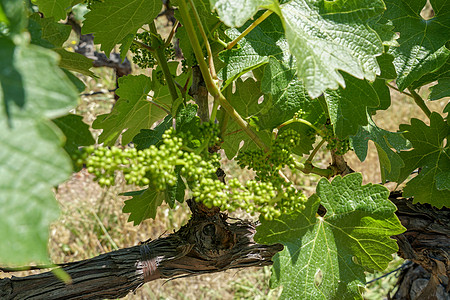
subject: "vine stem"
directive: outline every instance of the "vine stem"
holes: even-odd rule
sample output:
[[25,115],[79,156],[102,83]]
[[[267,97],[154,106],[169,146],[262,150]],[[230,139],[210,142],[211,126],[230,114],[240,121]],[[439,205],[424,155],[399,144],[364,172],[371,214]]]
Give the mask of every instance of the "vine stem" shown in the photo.
[[418,105],[428,118],[430,118],[431,114],[431,112],[429,108],[427,106],[425,102],[420,95],[417,94],[414,89],[408,89],[415,103]]
[[325,136],[323,132],[318,128],[308,121],[300,118],[293,118],[283,123],[277,127],[278,130],[285,126],[286,126],[293,123],[301,123],[307,125],[316,131],[319,135],[324,136]]
[[169,46],[177,28],[178,28],[179,23],[178,19],[173,26],[171,31],[164,44],[164,46],[165,48]]
[[229,43],[228,42],[227,49],[231,49],[232,48],[244,37],[250,32],[263,21],[272,14],[272,11],[268,10],[256,20],[246,29],[235,39]]
[[391,88],[397,91],[410,97],[412,97],[412,95],[406,92],[402,91],[401,91],[396,87],[391,84],[386,82],[386,85]]
[[320,168],[316,167],[310,162],[306,161],[305,163],[301,163],[295,160],[294,159],[295,168],[306,174],[310,174],[310,173],[322,176],[323,177],[329,178],[335,175],[336,172],[332,169],[329,168],[325,169]]
[[225,98],[220,91],[216,83],[212,77],[205,61],[195,28],[188,13],[188,8],[185,0],[179,0],[179,10],[190,41],[200,69],[204,78],[207,89],[213,97],[215,101],[217,101],[234,120],[247,134],[259,147],[268,150],[269,148],[253,131],[246,122],[236,111]]
[[133,40],[133,43],[140,47],[141,48],[145,49],[153,53],[155,53],[156,50],[152,47],[141,42],[137,40]]
[[312,161],[314,157],[317,153],[320,148],[322,147],[325,142],[325,139],[322,138],[322,139],[319,143],[313,150],[312,152],[307,159],[306,162],[312,162]]
[[207,36],[200,18],[194,3],[193,0],[189,0],[189,3],[191,7],[201,35],[204,41],[204,45],[205,45],[208,57],[208,62],[211,75],[213,79],[217,79],[216,71],[215,70],[212,52],[208,39],[208,36]]
[[172,100],[173,104],[178,98],[178,95],[176,87],[168,66],[167,61],[165,57],[164,50],[164,44],[161,39],[157,31],[154,21],[149,23],[149,29],[151,33],[151,37],[152,45],[155,50],[155,56],[159,66],[160,66],[165,77]]

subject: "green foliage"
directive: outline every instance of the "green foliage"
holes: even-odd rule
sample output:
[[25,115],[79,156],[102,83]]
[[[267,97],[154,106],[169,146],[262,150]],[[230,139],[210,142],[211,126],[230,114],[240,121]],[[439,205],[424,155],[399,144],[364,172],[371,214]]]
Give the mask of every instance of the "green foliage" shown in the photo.
[[162,6],[161,2],[152,0],[132,0],[125,2],[121,0],[106,0],[103,2],[96,2],[91,5],[91,11],[85,15],[86,20],[82,29],[83,34],[94,33],[95,37],[95,42],[102,45],[102,49],[108,56],[116,44],[122,44],[128,35],[134,35],[139,28],[155,18],[161,10]]
[[[22,263],[46,260],[47,227],[58,211],[51,189],[67,179],[71,172],[84,167],[104,186],[113,185],[118,171],[122,172],[126,182],[144,189],[128,192],[123,211],[135,225],[156,216],[157,208],[165,201],[172,209],[188,195],[208,206],[231,212],[238,209],[260,215],[262,224],[258,229],[257,240],[267,243],[282,242],[287,248],[275,257],[272,286],[283,285],[283,298],[306,299],[357,299],[365,282],[364,271],[383,270],[398,247],[389,237],[404,231],[394,213],[396,207],[387,199],[389,191],[378,185],[363,185],[360,174],[319,180],[316,194],[307,199],[300,188],[282,174],[286,167],[329,178],[338,175],[336,166],[321,168],[316,165],[316,155],[323,145],[337,156],[353,150],[362,162],[368,154],[368,140],[376,144],[382,179],[406,184],[403,195],[439,207],[450,207],[450,163],[449,140],[450,133],[449,104],[440,112],[430,112],[421,96],[420,87],[434,82],[428,99],[438,101],[449,95],[450,53],[448,47],[449,9],[444,0],[430,1],[435,17],[424,21],[420,14],[426,0],[408,2],[397,0],[331,1],[293,0],[287,1],[177,0],[175,16],[182,25],[175,31],[185,58],[182,63],[175,60],[155,29],[154,19],[161,10],[161,2],[148,0],[34,1],[0,0],[0,142],[0,206],[0,263]],[[83,91],[85,84],[71,72],[92,76],[90,60],[65,48],[72,27],[59,23],[81,1],[89,11],[81,22],[83,33],[93,33],[96,42],[108,56],[113,49],[120,50],[123,60],[131,47],[136,63],[150,72],[118,78],[118,98],[110,112],[97,116],[91,127],[102,131],[95,144],[89,129],[80,116],[69,114],[77,106],[77,94]],[[430,122],[412,119],[409,125],[400,125],[399,132],[390,132],[376,125],[377,112],[391,107],[390,89],[394,80],[401,91],[406,90]],[[255,171],[256,177],[243,183],[235,178],[220,181],[216,172],[220,166],[219,148],[230,159],[236,159],[241,166]],[[198,118],[198,106],[190,102],[200,96],[205,86],[213,100],[213,105]],[[194,77],[192,67],[198,65],[203,78]],[[320,204],[327,212],[318,216]],[[415,169],[418,174],[408,178]]]
[[147,100],[147,95],[151,90],[155,91],[160,85],[159,81],[154,81],[150,78],[144,75],[135,76],[129,75],[119,79],[119,88],[115,93],[120,97],[113,109],[111,113],[98,116],[93,124],[93,128],[104,130],[97,141],[106,145],[114,145],[121,134],[122,136],[122,143],[127,144],[132,141],[133,137],[142,129],[148,129],[158,120],[164,117],[166,113],[158,104],[163,107],[170,104],[163,89],[161,89],[153,95],[152,99],[157,105],[153,104]]
[[369,124],[366,126],[360,127],[358,133],[350,139],[353,148],[360,161],[363,162],[367,156],[368,146],[368,141],[372,140],[376,147],[380,164],[382,182],[385,182],[386,179],[395,181],[399,177],[401,168],[405,166],[403,161],[399,154],[400,150],[406,150],[412,147],[409,142],[400,132],[390,132],[380,128],[369,118]]
[[385,0],[387,9],[384,15],[385,18],[391,21],[394,26],[394,30],[400,32],[400,38],[398,39],[399,47],[392,47],[389,52],[394,56],[394,65],[398,76],[396,81],[400,90],[404,89],[427,73],[435,71],[445,63],[450,55],[450,50],[445,46],[446,42],[450,40],[448,33],[450,26],[450,8],[446,0],[434,0],[430,1],[434,11],[434,17],[429,20],[424,20],[419,14],[427,2],[426,0],[416,1],[409,3],[399,0]]
[[6,243],[0,243],[0,263],[24,264],[30,261],[43,262],[47,261],[48,225],[58,217],[58,207],[52,192],[52,187],[64,181],[70,176],[71,170],[70,160],[62,148],[63,136],[56,126],[48,120],[64,115],[77,104],[77,92],[74,85],[57,65],[58,55],[47,49],[29,44],[27,39],[21,37],[19,32],[25,28],[23,5],[18,1],[1,1],[9,26],[4,36],[0,35],[0,123],[1,131],[0,140],[3,145],[0,150],[0,203],[1,207],[0,214],[1,239]]
[[[391,254],[398,250],[396,242],[389,237],[405,231],[393,212],[397,209],[388,199],[389,191],[382,186],[369,184],[362,186],[362,176],[358,172],[344,177],[336,177],[331,183],[324,179],[319,180],[316,194],[310,197],[306,204],[306,211],[287,214],[271,221],[262,221],[255,238],[260,242],[269,243],[281,243],[285,245],[285,249],[274,257],[274,272],[271,279],[271,287],[283,285],[282,299],[361,299],[360,291],[365,282],[364,268],[383,270],[392,259]],[[323,205],[327,212],[323,217],[316,214],[319,204]]]
[[413,169],[420,168],[419,174],[408,182],[404,190],[405,196],[414,196],[414,202],[429,203],[439,208],[445,206],[449,206],[449,196],[450,166],[450,147],[448,140],[450,133],[450,127],[439,114],[434,112],[430,118],[430,126],[417,119],[411,119],[411,125],[400,125],[400,130],[404,131],[404,135],[411,143],[414,148],[410,151],[404,151],[400,152],[400,156],[406,164],[400,171],[398,182],[404,181]]

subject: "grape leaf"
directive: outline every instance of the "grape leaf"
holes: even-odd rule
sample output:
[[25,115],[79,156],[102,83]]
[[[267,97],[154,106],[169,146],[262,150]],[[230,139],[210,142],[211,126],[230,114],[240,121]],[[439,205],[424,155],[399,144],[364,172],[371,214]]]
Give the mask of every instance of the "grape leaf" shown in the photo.
[[379,128],[368,115],[368,125],[360,127],[356,135],[350,137],[350,141],[353,148],[360,161],[363,162],[367,156],[368,144],[369,139],[373,141],[377,150],[379,159],[382,181],[389,180],[395,181],[400,176],[400,170],[404,165],[403,161],[398,153],[402,150],[406,150],[412,147],[410,144],[403,136],[401,132],[390,132],[380,128]]
[[[267,71],[266,79],[263,79],[266,90],[276,94],[277,90],[271,90],[271,88],[277,89],[277,85],[270,84],[272,77],[277,77],[277,82],[281,84],[284,78],[284,84],[279,88],[282,89],[288,85],[295,73],[295,58],[290,54],[288,45],[282,30],[283,26],[280,19],[275,15],[271,15],[243,38],[239,41],[237,49],[232,49],[224,51],[219,54],[219,58],[225,63],[223,68],[219,71],[218,75],[225,81],[224,86],[228,85],[243,74],[264,64],[274,65],[271,67],[266,67]],[[251,23],[250,21],[241,28],[237,29],[230,29],[225,32],[230,39],[236,39]]]
[[[140,129],[149,129],[158,120],[164,117],[167,113],[159,107],[147,101],[147,94],[158,85],[145,75],[140,75],[136,76],[130,75],[119,78],[119,87],[116,93],[120,97],[110,114],[104,114],[97,117],[92,126],[94,129],[104,129],[97,141],[106,145],[113,145],[122,133],[122,144],[127,144],[131,142],[134,136],[138,134]],[[160,95],[156,89],[152,98],[153,101],[161,105],[170,104],[171,99],[166,97],[159,98]]]
[[0,26],[2,23],[8,27],[8,31],[0,31],[0,37],[5,34],[7,35],[11,34],[15,35],[16,34],[20,34],[27,25],[27,20],[25,12],[25,4],[23,1],[11,0],[0,0],[0,5],[3,10],[4,16],[4,20],[0,22]]
[[445,189],[446,184],[445,175],[439,174],[449,174],[450,168],[450,146],[448,142],[450,134],[450,127],[437,112],[432,112],[430,119],[430,126],[417,119],[413,118],[410,125],[400,124],[400,130],[405,132],[403,135],[412,143],[413,147],[412,151],[404,151],[400,152],[400,157],[404,160],[405,166],[401,171],[399,179],[396,181],[399,183],[403,182],[414,169],[421,168],[419,174],[408,182],[405,187],[403,193],[404,197],[414,197],[414,202],[428,203],[439,208],[445,207],[450,207],[449,190]]
[[38,5],[39,9],[44,15],[46,17],[54,17],[56,20],[65,19],[66,17],[67,12],[71,9],[73,0],[35,0],[34,2]]
[[74,71],[89,76],[95,77],[94,73],[89,70],[92,66],[92,60],[78,53],[70,52],[63,48],[63,43],[68,39],[72,27],[55,22],[53,18],[41,18],[37,13],[30,16],[30,20],[28,27],[31,37],[31,43],[47,48],[51,49],[60,55],[60,59],[59,66],[68,70]]
[[96,43],[101,44],[101,49],[109,56],[114,46],[123,41],[128,34],[133,34],[143,25],[154,20],[161,10],[162,4],[160,1],[148,0],[130,0],[126,1],[120,0],[106,0],[101,2],[94,2],[91,7],[91,11],[85,15],[86,20],[82,29],[82,34],[94,33]]
[[70,159],[62,148],[63,136],[56,126],[45,118],[52,118],[67,114],[68,110],[76,105],[78,97],[75,87],[57,65],[57,55],[51,51],[34,45],[16,45],[10,40],[4,37],[0,41],[0,129],[2,133],[0,137],[0,162],[0,204],[1,208],[0,213],[0,239],[5,242],[0,243],[0,261],[19,264],[29,263],[29,261],[42,262],[48,261],[47,249],[48,233],[48,226],[57,216],[58,206],[51,189],[68,178],[72,170]]
[[155,218],[157,209],[162,203],[164,199],[164,192],[157,192],[150,189],[143,190],[129,193],[124,193],[123,196],[132,196],[132,199],[125,201],[125,205],[122,211],[125,213],[130,213],[128,220],[128,222],[134,221],[134,225],[138,225],[144,220],[150,218]]
[[[263,111],[267,103],[263,103],[259,104],[258,101],[262,95],[260,91],[260,87],[258,82],[251,78],[247,78],[244,82],[240,79],[236,81],[236,90],[234,94],[231,93],[231,86],[225,92],[225,96],[229,102],[241,116],[249,122],[250,118],[258,113]],[[232,118],[221,108],[218,112],[218,120],[222,123],[226,123],[222,136],[222,148],[225,152],[226,156],[230,159],[234,157],[241,146],[242,140],[244,143],[241,150],[252,149],[258,147]],[[270,141],[271,137],[269,132],[260,130],[256,134],[265,141]]]
[[232,27],[240,27],[249,19],[256,13],[259,8],[269,8],[276,9],[275,5],[275,1],[271,0],[250,0],[246,1],[236,0],[210,0],[211,5],[211,9],[216,10],[219,16],[220,20],[224,22],[227,26]]
[[360,79],[375,80],[376,75],[380,74],[380,69],[376,60],[376,56],[381,55],[383,51],[382,41],[376,33],[367,23],[369,19],[383,12],[385,8],[383,1],[379,0],[353,1],[324,1],[302,0],[291,0],[281,5],[281,13],[284,23],[286,38],[289,44],[290,51],[297,61],[298,76],[303,82],[310,96],[314,98],[318,97],[327,89],[336,89],[340,86],[346,87],[344,78],[338,69]]
[[38,262],[48,262],[47,246],[48,238],[48,227],[58,216],[58,206],[52,191],[52,187],[64,181],[71,175],[71,163],[68,157],[61,148],[63,137],[50,122],[25,118],[15,121],[12,129],[4,122],[0,122],[0,142],[2,146],[0,150],[0,195],[0,228],[3,228],[0,232],[0,262],[4,263],[23,264],[31,261]]
[[426,74],[416,81],[411,84],[410,88],[416,89],[421,87],[432,82],[437,81],[442,78],[446,78],[450,77],[450,57],[449,57],[444,65],[442,66],[437,70],[433,72],[429,73]]
[[76,72],[83,74],[87,76],[96,77],[94,73],[89,70],[92,66],[92,60],[79,53],[71,52],[67,51],[63,49],[54,49],[54,51],[60,55],[60,59],[59,66],[68,70]]
[[380,56],[376,57],[381,70],[381,74],[380,74],[379,78],[389,80],[395,79],[397,77],[394,65],[393,64],[394,57],[389,54],[385,53]]
[[356,134],[359,126],[364,126],[368,124],[367,115],[367,108],[374,108],[379,106],[380,102],[379,96],[372,84],[364,80],[359,80],[347,74],[342,74],[348,86],[345,89],[341,87],[337,90],[329,90],[325,91],[324,96],[327,105],[331,123],[333,124],[335,133],[339,138],[346,138],[347,136]]
[[132,142],[134,143],[137,150],[140,150],[148,148],[152,145],[157,145],[162,140],[162,136],[165,131],[173,126],[173,119],[171,115],[169,115],[164,118],[164,120],[153,129],[141,129],[139,133],[133,138]]
[[389,52],[395,57],[394,64],[398,77],[396,81],[399,89],[403,90],[424,75],[437,69],[444,64],[450,55],[450,50],[446,48],[445,43],[450,40],[450,36],[448,33],[450,29],[450,7],[446,0],[431,0],[430,2],[436,15],[431,20],[425,20],[419,15],[427,1],[425,0],[417,1],[385,0],[387,9],[384,15],[386,19],[392,20],[395,30],[400,32],[400,38],[398,39],[399,47],[392,47]]
[[[74,86],[61,69],[57,67],[56,63],[58,58],[56,53],[46,49],[33,45],[26,45],[16,46],[13,42],[6,38],[0,38],[0,101],[3,101],[4,113],[8,116],[14,115],[43,116],[49,118],[54,118],[66,114],[69,109],[76,105],[76,101],[78,94]],[[47,75],[43,78],[42,73]]]
[[31,15],[29,19],[28,29],[30,33],[31,37],[31,43],[47,48],[62,48],[63,43],[67,40],[70,34],[71,30],[71,26],[58,23],[52,18],[42,18],[38,13],[34,13],[36,14]]
[[89,125],[83,122],[83,117],[78,115],[71,114],[52,120],[61,130],[64,134],[66,138],[64,148],[68,153],[70,155],[74,154],[78,149],[79,147],[84,146],[93,145],[95,142],[89,129]]
[[[364,267],[377,270],[384,270],[392,259],[392,254],[398,250],[397,244],[390,236],[402,233],[404,229],[394,213],[397,208],[388,200],[389,192],[384,186],[369,184],[362,186],[362,174],[354,173],[343,177],[335,177],[331,183],[323,178],[319,181],[315,195],[309,198],[304,211],[288,214],[272,221],[262,220],[255,238],[260,243],[282,243],[286,248],[275,256],[271,283],[272,287],[283,285],[282,299],[362,299],[359,291],[365,284]],[[328,210],[324,217],[316,215],[320,203]]]
[[446,77],[438,80],[438,84],[431,87],[430,89],[429,100],[438,100],[445,97],[450,97],[450,77]]
[[186,187],[184,182],[180,174],[180,172],[182,168],[180,165],[175,167],[175,172],[177,175],[177,180],[174,186],[167,186],[166,190],[165,191],[165,202],[169,205],[170,209],[175,207],[175,201],[182,203],[184,200]]

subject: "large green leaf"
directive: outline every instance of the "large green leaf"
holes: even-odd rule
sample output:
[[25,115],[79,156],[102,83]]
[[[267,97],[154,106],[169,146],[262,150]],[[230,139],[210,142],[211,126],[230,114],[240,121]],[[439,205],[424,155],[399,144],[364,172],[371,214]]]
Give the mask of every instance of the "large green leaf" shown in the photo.
[[74,86],[61,69],[57,67],[57,54],[49,50],[33,45],[23,46],[25,45],[16,46],[13,42],[6,38],[0,38],[0,99],[5,110],[2,112],[9,116],[22,116],[26,115],[31,116],[44,116],[50,118],[54,118],[63,115],[76,104],[78,94]]
[[[263,84],[267,92],[275,93],[280,90],[285,88],[291,81],[296,72],[295,67],[295,58],[290,54],[287,42],[284,36],[282,24],[277,15],[271,15],[248,34],[238,43],[239,47],[237,49],[233,49],[222,52],[219,57],[225,63],[223,68],[219,71],[219,75],[225,82],[224,86],[228,85],[239,76],[264,64],[269,63],[265,70],[267,74],[263,80]],[[251,23],[250,21],[246,25],[238,29],[230,29],[225,32],[229,38],[234,39],[240,35]],[[276,80],[278,84],[271,84],[272,78]]]
[[[269,243],[281,243],[285,245],[285,249],[274,257],[274,262],[271,287],[283,286],[282,299],[325,299],[362,299],[360,292],[365,283],[365,268],[380,270],[384,270],[392,259],[392,254],[398,250],[397,244],[390,236],[402,233],[404,229],[394,213],[397,208],[388,200],[389,192],[384,186],[370,184],[362,186],[362,176],[359,172],[342,177],[336,177],[331,183],[322,178],[317,187],[317,193],[309,198],[304,211],[284,215],[272,221],[262,220],[255,237],[258,242]],[[323,217],[316,215],[320,203],[328,210]]]
[[444,77],[446,78],[441,78],[438,80],[438,84],[431,87],[430,89],[429,100],[438,100],[445,97],[450,97],[450,77]]
[[390,53],[395,57],[394,63],[398,77],[397,84],[400,90],[403,90],[424,75],[437,69],[445,63],[450,54],[450,50],[446,48],[445,43],[450,40],[450,36],[448,33],[450,30],[450,6],[447,0],[431,0],[430,2],[433,8],[435,15],[431,20],[425,20],[419,15],[427,1],[425,0],[406,1],[400,0],[385,0],[387,8],[384,17],[392,21],[396,31],[400,32],[400,38],[398,39],[399,47],[394,47],[390,49]]
[[[111,113],[98,116],[92,126],[97,129],[103,129],[102,134],[98,137],[98,142],[107,145],[113,145],[122,133],[122,144],[127,144],[132,141],[133,137],[137,135],[141,129],[149,129],[158,120],[164,117],[166,113],[164,110],[148,101],[147,98],[150,91],[158,85],[152,81],[151,78],[144,75],[133,76],[132,75],[119,78],[119,88],[116,92],[119,98]],[[162,104],[170,104],[171,99],[166,97],[165,93],[160,100],[158,91],[154,91],[152,99],[155,103]]]
[[91,11],[85,15],[84,25],[82,29],[83,34],[94,33],[96,43],[101,44],[101,48],[108,56],[116,44],[120,44],[128,34],[134,34],[143,25],[153,21],[161,10],[163,4],[159,1],[149,0],[130,0],[126,1],[120,0],[106,0],[101,2],[94,2],[91,7]]
[[57,218],[58,207],[52,192],[52,188],[68,178],[72,170],[70,159],[62,148],[63,136],[56,126],[45,118],[52,118],[67,114],[68,110],[76,105],[78,96],[75,87],[57,65],[57,55],[51,51],[34,45],[17,45],[5,38],[0,38],[0,129],[2,133],[0,137],[0,162],[0,218],[0,261],[4,263],[24,264],[31,261],[40,262],[48,261],[47,249],[48,233],[48,225]]
[[5,32],[0,32],[0,38],[4,34],[20,34],[27,24],[27,20],[25,12],[25,5],[24,1],[10,0],[0,0],[0,5],[3,10],[3,20],[0,20],[0,27],[3,23],[9,29]]
[[59,66],[62,68],[89,76],[95,77],[95,74],[89,70],[92,66],[92,60],[79,53],[72,52],[62,49],[54,49],[54,51],[60,55],[60,59]]
[[44,47],[49,48],[61,48],[63,44],[68,38],[70,34],[71,30],[71,26],[62,24],[55,21],[53,17],[47,18],[43,18],[37,13],[30,15],[29,20],[28,29],[30,33],[31,37],[31,43]]
[[13,128],[8,127],[4,122],[0,122],[0,129],[2,133],[0,137],[0,162],[0,218],[0,263],[22,264],[30,262],[48,262],[47,246],[48,238],[48,226],[58,217],[58,206],[51,188],[67,179],[72,171],[70,160],[61,147],[63,140],[63,136],[55,130],[55,126],[48,122],[26,118],[27,119],[15,120]]
[[400,130],[405,132],[403,135],[412,143],[413,147],[412,151],[402,151],[399,156],[404,160],[405,166],[401,171],[398,181],[400,183],[404,181],[413,170],[420,168],[419,174],[408,182],[404,190],[404,196],[409,197],[414,196],[414,202],[429,203],[441,209],[443,206],[450,207],[450,201],[448,185],[441,183],[450,181],[450,147],[449,143],[450,127],[437,112],[433,112],[430,118],[430,126],[417,119],[411,119],[411,125],[400,124]]
[[34,2],[38,5],[39,9],[44,15],[46,17],[54,17],[56,20],[65,19],[66,17],[67,12],[69,12],[72,6],[72,4],[73,0],[35,0]]
[[297,63],[298,77],[302,79],[309,94],[314,98],[319,96],[327,89],[336,89],[340,86],[345,87],[346,85],[344,78],[339,70],[346,72],[355,77],[372,81],[381,73],[375,57],[383,53],[382,41],[376,33],[367,23],[369,19],[383,12],[385,8],[383,1],[379,0],[349,1],[342,0],[332,1],[298,0],[291,0],[281,5],[281,15],[284,22],[285,32],[291,53],[295,56]]
[[154,219],[156,215],[157,209],[162,203],[164,199],[165,193],[163,192],[157,192],[150,189],[146,189],[141,191],[126,193],[123,195],[128,196],[132,196],[132,199],[125,201],[125,205],[123,208],[123,213],[130,213],[128,220],[129,222],[133,221],[134,225],[138,225],[144,220],[150,218]]
[[438,79],[446,78],[450,77],[450,57],[449,57],[444,65],[443,65],[437,70],[433,72],[425,74],[425,75],[411,84],[410,87],[414,89],[419,88],[425,85],[440,80]]
[[379,106],[380,102],[379,96],[372,84],[364,80],[360,80],[343,73],[347,86],[345,89],[341,87],[336,90],[326,90],[324,94],[325,100],[327,104],[330,120],[334,127],[335,133],[339,138],[344,138],[350,135],[355,135],[360,125],[364,126],[368,124],[367,115],[366,113],[368,108],[375,108]]
[[211,9],[216,10],[219,16],[220,20],[224,22],[227,26],[232,27],[239,27],[241,26],[256,13],[259,8],[269,8],[276,9],[275,5],[276,1],[272,0],[249,0],[245,1],[237,0],[210,0],[211,5]]
[[410,143],[406,140],[400,132],[390,132],[380,128],[376,125],[370,117],[368,117],[369,122],[368,125],[360,127],[356,135],[350,137],[351,144],[356,154],[362,163],[364,161],[367,155],[368,145],[369,140],[373,141],[377,149],[382,180],[383,183],[386,179],[394,181],[400,176],[400,170],[404,165],[403,161],[398,153],[402,150],[406,150],[411,147]]

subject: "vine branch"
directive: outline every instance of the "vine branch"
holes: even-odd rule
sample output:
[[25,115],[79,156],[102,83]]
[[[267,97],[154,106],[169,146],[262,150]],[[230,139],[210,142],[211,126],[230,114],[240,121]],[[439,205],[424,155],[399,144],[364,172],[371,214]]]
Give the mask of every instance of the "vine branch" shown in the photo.
[[179,10],[183,21],[183,25],[185,26],[196,58],[205,81],[206,86],[209,92],[213,97],[215,101],[219,101],[219,103],[225,110],[258,146],[268,151],[268,146],[256,135],[247,123],[228,102],[222,94],[211,75],[205,61],[199,41],[194,26],[190,17],[189,17],[187,5],[185,0],[179,0]]
[[193,0],[189,0],[189,2],[192,8],[193,13],[201,35],[204,41],[204,44],[207,52],[208,58],[209,70],[210,68],[210,73],[213,79],[217,79],[217,77],[214,65],[212,51],[208,40],[208,36],[207,36],[200,18],[194,3]]
[[178,99],[178,95],[176,87],[168,66],[167,61],[165,57],[164,50],[164,44],[160,36],[157,31],[154,21],[149,23],[149,28],[151,35],[152,46],[154,47],[155,51],[154,51],[158,64],[161,68],[167,83],[168,87],[173,103]]

